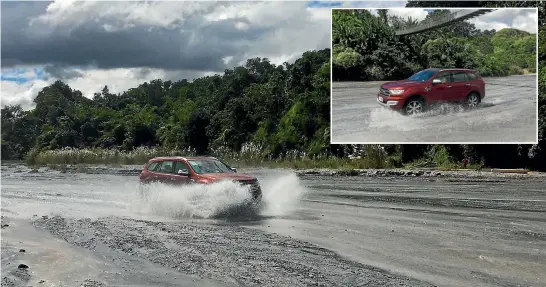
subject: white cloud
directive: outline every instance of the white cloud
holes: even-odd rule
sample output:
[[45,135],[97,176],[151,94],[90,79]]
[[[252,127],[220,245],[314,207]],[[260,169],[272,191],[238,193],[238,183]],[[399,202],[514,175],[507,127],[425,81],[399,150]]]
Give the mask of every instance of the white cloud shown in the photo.
[[487,30],[493,29],[498,30],[505,28],[514,28],[533,33],[536,33],[538,25],[536,9],[499,9],[494,11],[469,20],[468,21],[474,24],[478,29]]
[[134,88],[145,82],[149,82],[156,79],[177,81],[182,79],[179,74],[189,75],[188,80],[203,76],[207,72],[202,72],[180,71],[172,72],[159,69],[122,68],[104,70],[94,69],[87,70],[81,69],[74,69],[83,76],[64,81],[72,88],[81,91],[84,96],[91,98],[95,92],[99,92],[107,84],[110,92],[115,94],[124,92],[131,88]]
[[502,29],[505,28],[509,28],[509,25],[506,24],[501,22],[486,22],[480,19],[471,19],[473,20],[469,21],[470,23],[474,24],[477,29],[484,30],[489,30],[493,29],[497,31]]
[[130,27],[134,25],[140,25],[164,27],[172,24],[178,21],[182,21],[188,16],[205,11],[214,6],[215,2],[209,1],[192,2],[164,1],[141,2],[115,1],[87,1],[64,0],[52,2],[47,8],[44,14],[32,19],[31,24],[45,24],[53,26],[78,26],[90,21],[102,21],[106,19],[114,19],[119,20],[119,24],[125,27]]
[[79,70],[78,72],[82,73],[82,77],[80,77],[66,81],[68,85],[74,89],[82,91],[83,95],[87,97],[92,97],[95,92],[99,92],[106,83],[111,93],[118,93],[137,86],[143,82],[164,76],[162,72],[156,70],[152,71],[144,77],[138,75],[136,69],[127,69],[119,68],[121,69],[97,70]]
[[19,84],[15,82],[2,80],[1,83],[0,89],[2,93],[1,100],[1,106],[10,105],[21,104],[23,108],[28,109],[33,107],[32,101],[41,90],[53,82],[49,82],[41,80],[32,80],[25,83]]
[[222,58],[223,61],[226,65],[231,63],[231,62],[233,58],[232,56],[229,56]]
[[423,9],[419,8],[403,8],[401,9],[389,9],[388,12],[389,14],[399,16],[403,18],[408,18],[410,17],[417,20],[421,21],[425,19],[428,13],[428,12]]
[[347,1],[343,2],[342,6],[345,8],[392,8],[396,7],[401,8],[405,7],[408,1],[403,0],[401,1],[395,1],[397,0],[392,1],[388,0],[390,1]]
[[307,8],[306,11],[310,16],[310,20],[311,19],[314,21],[324,21],[326,22],[331,21],[331,10],[329,9],[321,8],[323,9],[311,8]]
[[[115,94],[124,92],[145,82],[149,82],[156,79],[177,81],[182,79],[183,75],[189,80],[207,75],[212,75],[217,72],[168,71],[158,69],[118,68],[105,70],[97,69],[75,69],[71,70],[81,74],[81,76],[63,80],[66,83],[73,89],[80,90],[85,97],[92,98],[95,93],[100,92],[106,84],[110,92]],[[20,104],[26,109],[34,107],[32,101],[43,88],[54,83],[56,78],[40,79],[33,78],[23,83],[18,83],[11,81],[2,80],[0,89],[2,93],[1,100],[1,106],[7,105]]]
[[269,59],[271,62],[272,63],[276,65],[281,65],[285,62],[289,62],[289,63],[294,61],[301,56],[301,53],[293,53],[289,54],[285,54],[270,58]]

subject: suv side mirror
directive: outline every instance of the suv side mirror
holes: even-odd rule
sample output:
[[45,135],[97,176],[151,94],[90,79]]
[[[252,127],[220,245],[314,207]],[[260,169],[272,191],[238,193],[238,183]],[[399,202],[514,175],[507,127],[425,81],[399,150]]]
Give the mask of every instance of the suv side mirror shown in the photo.
[[441,80],[439,79],[433,79],[432,84],[440,84],[441,82]]
[[187,171],[182,170],[178,170],[177,173],[178,175],[185,176],[190,176],[190,173]]
[[237,173],[237,169],[232,167],[231,170],[236,173]]

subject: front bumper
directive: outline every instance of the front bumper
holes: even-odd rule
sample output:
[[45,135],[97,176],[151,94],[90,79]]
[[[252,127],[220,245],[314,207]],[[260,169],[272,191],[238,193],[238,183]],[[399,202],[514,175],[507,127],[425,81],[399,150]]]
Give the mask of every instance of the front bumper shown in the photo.
[[384,94],[379,93],[377,96],[377,102],[384,107],[391,108],[389,109],[397,110],[403,108],[404,103],[402,99],[397,97],[382,95]]
[[262,191],[260,186],[258,185],[256,186],[251,186],[252,200],[252,201],[257,202],[261,202],[262,198]]
[[258,181],[257,180],[253,180],[253,181],[240,182],[241,185],[248,188],[251,195],[250,201],[255,202],[261,202],[262,198],[262,192],[261,187]]

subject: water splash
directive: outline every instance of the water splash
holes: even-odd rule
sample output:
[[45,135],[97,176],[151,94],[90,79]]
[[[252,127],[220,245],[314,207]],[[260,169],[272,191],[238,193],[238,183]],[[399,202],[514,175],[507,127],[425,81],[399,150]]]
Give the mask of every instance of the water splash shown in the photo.
[[261,209],[256,210],[252,207],[248,207],[245,203],[251,196],[249,189],[231,181],[226,181],[205,185],[172,186],[163,184],[151,184],[142,188],[136,188],[132,194],[130,207],[133,212],[145,214],[164,216],[174,218],[213,218],[233,216],[244,214],[252,214],[264,216],[280,216],[289,214],[297,207],[301,197],[307,191],[294,173],[287,173],[277,176],[268,176],[264,178],[259,178],[263,195]]
[[302,197],[308,191],[296,174],[292,173],[287,173],[274,178],[273,177],[269,178],[261,179],[263,194],[264,209],[261,211],[261,215],[268,216],[282,216],[287,215],[295,211],[298,207]]
[[402,115],[400,112],[380,107],[371,110],[369,126],[375,128],[385,128],[402,131],[410,131],[421,130],[425,126],[429,125],[433,122],[437,123],[452,118],[455,114],[459,118],[467,111],[461,104],[455,104],[444,103],[442,104],[436,104],[432,106],[426,111],[420,114],[408,116]]

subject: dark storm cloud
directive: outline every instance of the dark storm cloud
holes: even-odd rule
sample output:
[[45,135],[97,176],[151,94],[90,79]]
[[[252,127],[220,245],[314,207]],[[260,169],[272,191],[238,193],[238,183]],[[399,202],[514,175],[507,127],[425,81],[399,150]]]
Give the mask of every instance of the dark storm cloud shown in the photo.
[[[0,24],[2,48],[9,46],[14,46],[18,42],[18,38],[20,35],[25,33],[25,28],[30,20],[31,17],[34,17],[44,12],[47,6],[51,2],[27,2],[3,1],[0,4],[1,5]],[[2,51],[2,63],[2,67],[18,65],[25,63],[14,59],[8,59],[3,56],[6,51]],[[24,52],[25,47],[19,47]]]
[[146,78],[151,72],[152,74],[152,69],[148,68],[141,68],[134,71],[134,74],[135,72],[137,78]]
[[48,65],[44,66],[44,70],[46,74],[54,78],[64,80],[76,78],[83,76],[84,75],[80,72],[70,67],[62,65],[58,65],[46,64]]
[[[143,67],[173,70],[220,71],[227,68],[222,59],[228,55],[238,59],[250,47],[249,43],[268,31],[268,28],[250,28],[243,30],[236,29],[235,24],[248,22],[244,19],[229,19],[213,22],[206,22],[200,17],[188,17],[182,26],[165,28],[156,27],[152,29],[148,26],[137,26],[121,30],[107,31],[103,26],[110,23],[90,21],[75,27],[46,27],[42,24],[29,26],[30,18],[44,13],[47,3],[35,2],[2,2],[2,68],[18,65],[45,65],[50,64],[54,67],[92,65],[98,68],[124,68]],[[58,73],[58,69],[49,68]],[[118,23],[111,23],[114,27]]]

